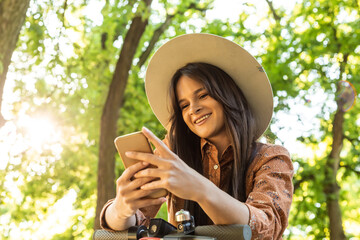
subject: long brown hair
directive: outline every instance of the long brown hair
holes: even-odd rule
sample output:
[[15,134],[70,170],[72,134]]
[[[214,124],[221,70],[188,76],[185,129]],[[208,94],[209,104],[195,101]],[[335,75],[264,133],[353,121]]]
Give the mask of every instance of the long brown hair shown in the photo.
[[[198,81],[203,84],[210,96],[220,103],[223,107],[225,116],[225,126],[227,133],[230,138],[234,156],[233,169],[231,178],[230,195],[243,202],[246,200],[245,183],[246,172],[252,160],[255,150],[255,120],[246,100],[241,90],[230,76],[220,68],[210,64],[200,62],[190,63],[176,71],[171,81],[169,92],[171,101],[172,111],[170,119],[171,127],[169,132],[170,146],[175,153],[190,166],[203,175],[202,168],[200,142],[200,138],[191,131],[185,123],[182,116],[182,112],[178,103],[176,88],[178,81],[181,76],[186,76]],[[207,223],[207,217],[198,204],[191,201],[186,201],[186,206],[195,218],[196,225],[203,225]]]

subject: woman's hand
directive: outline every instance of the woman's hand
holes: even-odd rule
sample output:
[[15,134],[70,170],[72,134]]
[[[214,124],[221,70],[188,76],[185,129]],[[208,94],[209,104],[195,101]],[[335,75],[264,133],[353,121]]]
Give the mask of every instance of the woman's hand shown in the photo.
[[155,179],[150,177],[140,178],[133,178],[134,174],[150,165],[146,162],[140,162],[127,168],[120,177],[116,180],[116,197],[113,203],[113,209],[115,209],[117,217],[121,219],[125,219],[129,218],[134,215],[137,209],[153,205],[157,205],[161,204],[166,201],[166,198],[150,199],[144,198],[155,190],[146,190],[139,188],[143,185]]
[[141,186],[141,190],[154,190],[163,188],[181,198],[196,201],[200,196],[199,186],[209,181],[207,179],[190,167],[175,154],[159,139],[149,130],[145,128],[141,131],[156,148],[156,154],[152,154],[135,152],[125,152],[128,157],[146,162],[155,166],[158,168],[148,168],[137,172],[134,176],[139,179],[158,178],[158,180],[152,181]]

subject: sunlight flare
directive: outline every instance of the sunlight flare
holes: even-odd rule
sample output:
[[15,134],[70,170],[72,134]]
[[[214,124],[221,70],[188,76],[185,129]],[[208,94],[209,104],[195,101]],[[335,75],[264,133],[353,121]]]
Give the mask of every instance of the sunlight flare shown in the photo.
[[54,121],[50,118],[46,116],[40,117],[23,116],[19,119],[18,126],[22,127],[24,131],[24,135],[27,140],[27,144],[29,148],[36,150],[40,152],[44,149],[50,148],[51,144],[55,143],[59,141],[61,137],[60,133],[56,127]]

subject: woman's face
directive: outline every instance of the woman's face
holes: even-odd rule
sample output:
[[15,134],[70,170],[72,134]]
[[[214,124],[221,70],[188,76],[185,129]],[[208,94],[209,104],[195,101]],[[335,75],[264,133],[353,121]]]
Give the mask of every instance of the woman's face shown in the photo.
[[226,136],[225,123],[225,117],[223,108],[221,104],[209,95],[204,85],[198,81],[186,76],[181,76],[176,87],[176,91],[178,98],[178,103],[181,110],[184,121],[191,131],[201,138],[204,138],[214,143],[220,141],[225,140]]

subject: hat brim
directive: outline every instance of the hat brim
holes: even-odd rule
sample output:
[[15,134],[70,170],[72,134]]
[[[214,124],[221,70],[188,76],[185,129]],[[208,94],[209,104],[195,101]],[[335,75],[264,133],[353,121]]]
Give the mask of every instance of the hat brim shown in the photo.
[[145,77],[145,87],[148,100],[151,107],[155,115],[163,126],[168,129],[170,113],[170,102],[168,92],[171,79],[177,70],[188,63],[195,62],[202,62],[214,65],[220,68],[230,75],[242,91],[250,106],[250,108],[254,115],[256,123],[256,130],[255,135],[257,140],[265,131],[271,121],[273,110],[273,96],[271,86],[266,73],[256,59],[244,49],[235,43],[222,37],[210,34],[197,33],[182,35],[172,39],[160,47],[152,57],[148,65]]

